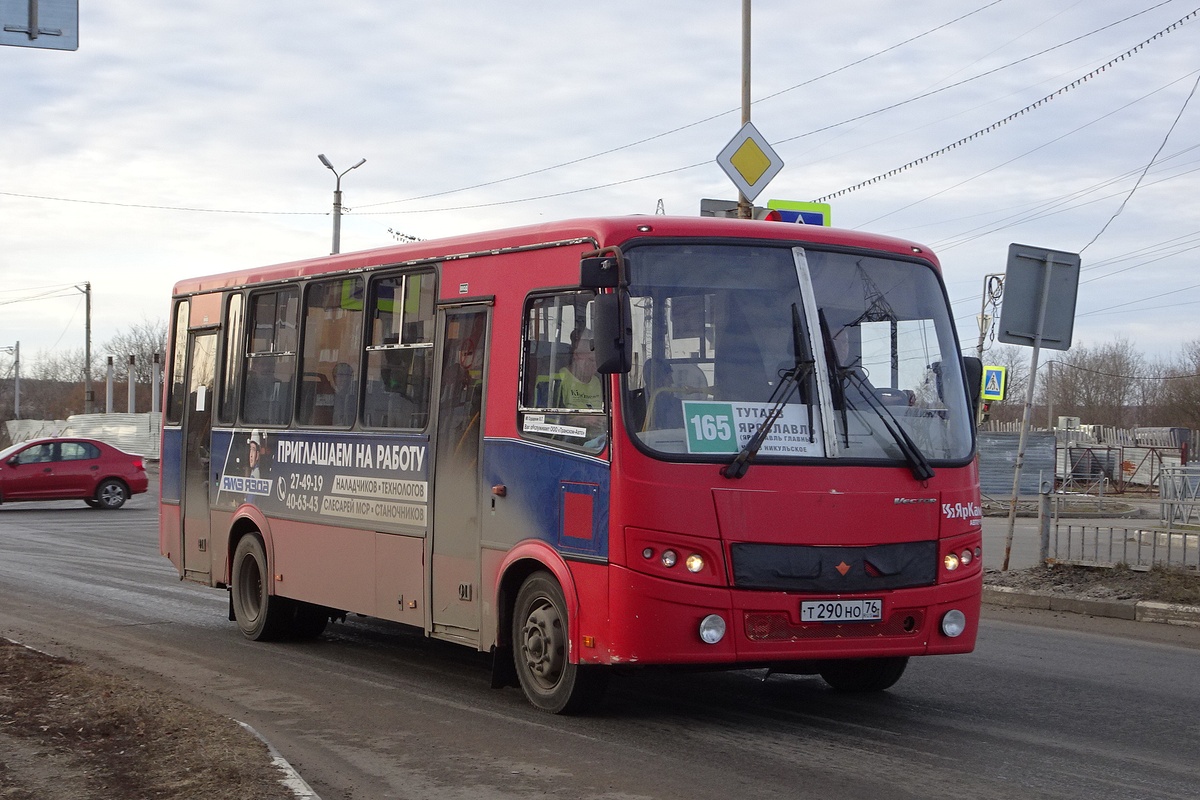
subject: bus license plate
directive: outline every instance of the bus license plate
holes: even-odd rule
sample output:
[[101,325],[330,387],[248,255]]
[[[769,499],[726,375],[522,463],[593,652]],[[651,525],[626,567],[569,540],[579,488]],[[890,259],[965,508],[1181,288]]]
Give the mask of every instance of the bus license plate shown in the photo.
[[882,619],[882,599],[865,599],[863,600],[846,600],[802,601],[801,608],[801,622],[828,622],[832,623],[866,621],[878,621]]

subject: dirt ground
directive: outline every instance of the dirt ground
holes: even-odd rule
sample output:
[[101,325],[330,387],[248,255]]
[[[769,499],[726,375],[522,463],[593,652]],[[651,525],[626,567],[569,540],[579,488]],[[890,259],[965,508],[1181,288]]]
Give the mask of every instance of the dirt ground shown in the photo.
[[[81,664],[33,651],[0,638],[0,800],[212,800],[216,798],[286,799],[293,796],[280,781],[282,774],[273,764],[266,746],[234,721]],[[1096,570],[1077,567],[1040,567],[1003,573],[989,570],[985,579],[988,584],[1062,593],[1099,599],[1153,600],[1200,606],[1200,576],[1193,570]]]
[[1188,605],[1200,605],[1200,574],[1195,569],[1155,568],[1148,570],[1135,570],[1122,566],[1110,569],[1069,566],[1045,566],[1005,572],[990,569],[985,572],[985,584],[1034,591],[1046,591],[1090,599],[1117,600],[1145,600]]
[[219,798],[282,800],[293,796],[280,781],[284,774],[272,764],[267,746],[233,720],[74,662],[40,653],[0,638],[0,800],[213,800]]

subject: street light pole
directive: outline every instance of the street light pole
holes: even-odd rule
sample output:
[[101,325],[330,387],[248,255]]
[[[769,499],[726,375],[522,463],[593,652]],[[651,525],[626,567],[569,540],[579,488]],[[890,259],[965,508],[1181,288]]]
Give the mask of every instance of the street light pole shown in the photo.
[[338,254],[340,250],[340,220],[342,213],[342,194],[340,186],[341,178],[350,171],[357,168],[366,162],[366,158],[362,159],[351,167],[339,173],[324,154],[319,154],[318,158],[323,165],[336,175],[336,179],[333,206],[333,237],[331,254]]

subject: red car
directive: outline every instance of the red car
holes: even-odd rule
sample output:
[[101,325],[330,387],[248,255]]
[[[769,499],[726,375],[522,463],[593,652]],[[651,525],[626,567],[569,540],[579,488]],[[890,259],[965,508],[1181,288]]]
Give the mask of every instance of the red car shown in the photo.
[[147,492],[148,481],[143,458],[123,451],[97,440],[81,438],[41,438],[20,443],[0,451],[0,503],[35,500],[81,499],[91,507],[101,509],[116,509],[121,507],[131,495]]

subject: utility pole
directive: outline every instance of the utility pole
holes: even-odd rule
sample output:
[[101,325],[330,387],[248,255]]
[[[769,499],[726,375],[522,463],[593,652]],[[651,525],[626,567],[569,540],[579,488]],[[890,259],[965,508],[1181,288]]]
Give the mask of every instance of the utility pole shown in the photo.
[[[751,121],[751,0],[742,0],[742,126]],[[738,205],[738,218],[743,219],[751,219],[753,215],[753,208],[751,203],[744,193],[739,190]]]
[[94,413],[94,396],[92,384],[91,365],[91,286],[90,282],[85,282],[82,287],[74,287],[85,295],[85,360],[84,369],[85,413],[90,414]]
[[340,173],[335,169],[327,157],[323,154],[319,154],[318,158],[322,164],[335,174],[336,178],[333,206],[333,237],[331,254],[338,254],[340,250],[340,220],[342,213],[342,193],[340,187],[340,182],[343,176],[350,171],[355,169],[365,163],[366,159],[362,158],[358,163]]
[[14,385],[14,419],[20,419],[20,356],[19,341],[17,341],[13,347],[0,347],[0,352],[12,353],[14,357],[13,365]]

